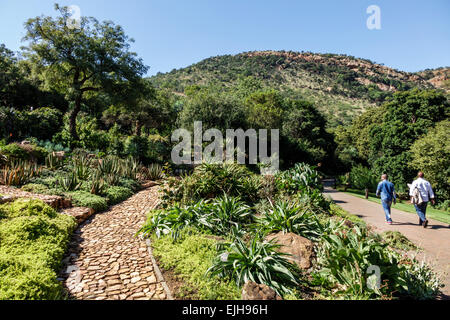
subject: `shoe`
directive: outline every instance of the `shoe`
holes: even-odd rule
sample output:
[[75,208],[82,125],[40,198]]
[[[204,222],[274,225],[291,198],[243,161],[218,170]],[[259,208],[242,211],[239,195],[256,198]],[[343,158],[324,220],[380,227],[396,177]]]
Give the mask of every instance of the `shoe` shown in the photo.
[[422,226],[423,223],[421,219],[419,217],[419,226]]
[[390,225],[392,225],[392,221],[387,221],[386,223]]
[[425,220],[423,223],[423,228],[426,228],[428,224],[428,220]]

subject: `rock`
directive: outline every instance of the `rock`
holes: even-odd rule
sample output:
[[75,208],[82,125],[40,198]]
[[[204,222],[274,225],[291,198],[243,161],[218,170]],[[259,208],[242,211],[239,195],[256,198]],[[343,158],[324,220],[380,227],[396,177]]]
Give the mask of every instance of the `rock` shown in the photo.
[[52,153],[54,157],[55,156],[58,160],[63,160],[65,157],[65,152],[63,151],[57,151],[59,152],[54,152]]
[[286,233],[280,232],[276,234],[271,234],[266,237],[266,240],[270,241],[270,240],[274,239],[274,243],[282,245],[279,249],[279,252],[290,254],[292,256],[287,256],[286,258],[296,263],[299,268],[304,269],[308,269],[312,267],[312,261],[314,257],[314,247],[313,243],[309,240],[293,233]]
[[264,284],[258,284],[254,282],[250,281],[248,281],[243,286],[241,299],[244,300],[282,300],[280,296],[277,295],[275,291],[266,285]]

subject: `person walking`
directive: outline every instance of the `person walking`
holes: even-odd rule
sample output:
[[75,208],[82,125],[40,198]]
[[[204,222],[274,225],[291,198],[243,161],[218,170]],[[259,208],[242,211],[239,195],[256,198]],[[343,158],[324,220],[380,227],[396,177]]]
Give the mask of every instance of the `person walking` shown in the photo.
[[419,217],[419,225],[423,225],[424,228],[426,228],[428,224],[428,220],[426,218],[426,211],[428,203],[431,199],[432,204],[435,204],[434,194],[431,185],[428,181],[424,179],[424,174],[421,170],[418,173],[418,179],[414,180],[410,187],[410,191],[409,193],[411,197],[411,203],[414,204],[417,213]]
[[386,223],[391,224],[392,224],[391,211],[391,206],[393,201],[394,205],[396,202],[396,198],[394,185],[392,182],[388,181],[388,175],[386,174],[382,174],[381,177],[381,183],[380,181],[377,187],[376,196],[381,196],[382,207],[383,207],[385,214],[386,219]]

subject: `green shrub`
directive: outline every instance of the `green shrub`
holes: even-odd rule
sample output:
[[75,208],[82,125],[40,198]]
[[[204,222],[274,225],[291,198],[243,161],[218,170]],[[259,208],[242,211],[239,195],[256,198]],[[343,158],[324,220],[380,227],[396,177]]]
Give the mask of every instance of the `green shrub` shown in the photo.
[[0,151],[10,160],[29,160],[29,155],[27,151],[18,144],[17,143],[13,143],[2,147],[0,147]]
[[359,165],[352,168],[350,174],[350,182],[352,185],[354,187],[361,190],[367,189],[372,192],[376,190],[378,182],[378,180],[376,176],[371,169],[365,167],[361,165]]
[[124,178],[120,178],[118,182],[118,186],[124,187],[133,190],[134,192],[138,191],[141,187],[140,183],[137,181],[132,179]]
[[94,209],[97,212],[103,211],[107,209],[108,205],[106,199],[100,196],[89,193],[91,192],[81,191],[76,191],[72,192],[67,192],[66,195],[70,197],[72,200],[72,204],[75,206],[86,207]]
[[105,196],[107,197],[108,201],[109,204],[113,205],[121,202],[133,195],[133,191],[131,189],[124,187],[117,186],[113,186],[106,189]]
[[195,168],[192,174],[184,177],[180,180],[173,178],[169,180],[167,185],[163,191],[162,201],[164,201],[163,205],[166,206],[176,202],[187,204],[198,201],[202,199],[210,199],[226,194],[230,196],[239,196],[242,200],[251,202],[258,200],[258,188],[262,185],[249,180],[255,176],[243,165],[223,163],[225,164],[210,164],[204,163]]
[[29,192],[40,194],[47,194],[49,190],[49,189],[46,185],[42,184],[29,183],[21,187],[22,190]]
[[52,218],[56,217],[57,214],[55,210],[41,201],[33,199],[18,199],[13,202],[5,204],[0,206],[1,209],[6,215],[8,219],[26,216],[40,216]]
[[259,220],[260,225],[266,233],[277,232],[291,232],[303,236],[312,240],[317,240],[321,234],[321,228],[318,219],[307,209],[296,206],[295,204],[288,201],[278,201],[273,204],[271,209],[265,212]]
[[312,167],[307,164],[303,163],[297,163],[294,167],[288,170],[280,172],[276,175],[276,181],[277,187],[280,192],[292,194],[308,189],[316,189],[322,192],[323,188],[319,173]]
[[213,262],[212,266],[208,270],[208,274],[234,280],[237,286],[241,286],[248,281],[265,284],[272,288],[281,296],[285,294],[292,293],[292,288],[298,285],[299,274],[298,269],[285,258],[286,254],[282,253],[277,250],[280,246],[270,242],[262,242],[255,236],[250,241],[248,247],[241,238],[235,238],[234,243],[222,243],[218,245],[219,251]]
[[31,144],[27,144],[23,145],[16,143],[12,143],[7,145],[0,148],[0,152],[7,157],[9,161],[20,160],[31,160],[36,162],[43,163],[48,153],[44,148]]

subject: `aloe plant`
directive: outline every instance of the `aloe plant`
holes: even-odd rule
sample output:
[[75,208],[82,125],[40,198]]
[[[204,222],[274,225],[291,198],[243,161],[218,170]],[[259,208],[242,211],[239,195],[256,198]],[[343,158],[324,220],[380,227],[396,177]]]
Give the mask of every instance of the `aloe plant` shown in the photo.
[[57,178],[57,182],[58,186],[64,191],[74,191],[78,190],[81,186],[82,183],[79,180],[77,176],[73,173],[70,173],[65,176]]
[[13,161],[5,166],[1,171],[0,179],[1,184],[9,185],[18,186],[25,184],[31,179],[38,176],[42,170],[42,167],[33,162],[25,161]]

